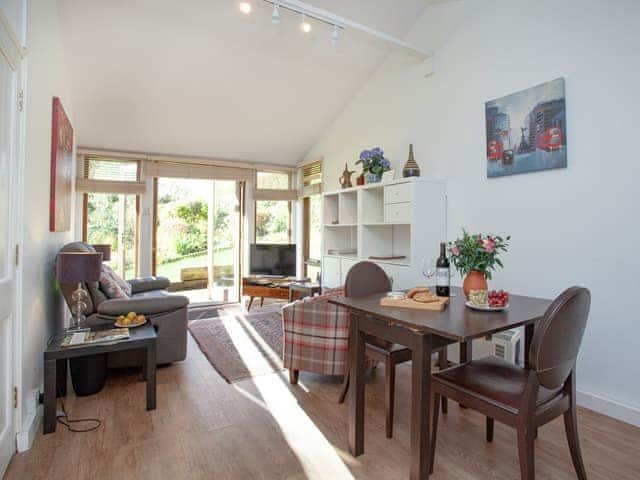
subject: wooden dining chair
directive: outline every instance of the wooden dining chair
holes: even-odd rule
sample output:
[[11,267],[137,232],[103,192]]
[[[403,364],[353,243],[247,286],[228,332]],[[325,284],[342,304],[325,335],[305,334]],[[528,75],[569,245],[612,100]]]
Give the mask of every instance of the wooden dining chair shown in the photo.
[[590,291],[581,287],[571,287],[554,300],[536,327],[529,351],[529,368],[521,368],[495,357],[474,360],[432,375],[432,389],[434,400],[431,452],[431,469],[433,473],[438,417],[438,404],[442,395],[454,400],[487,416],[487,441],[492,441],[494,419],[517,429],[517,438],[521,476],[523,480],[535,479],[534,458],[534,440],[537,428],[564,414],[565,429],[573,464],[579,480],[587,480],[579,444],[576,411],[576,382],[575,369],[576,359],[585,329],[590,307]]
[[[393,432],[394,402],[395,396],[395,368],[397,364],[411,360],[412,355],[411,350],[401,345],[373,337],[366,337],[366,356],[376,362],[385,363],[385,429],[387,438],[392,438]],[[364,261],[356,264],[349,271],[345,280],[344,292],[346,297],[360,297],[380,293],[389,292],[392,288],[391,281],[383,269],[373,262]],[[344,379],[342,391],[339,398],[339,404],[344,402],[349,386],[349,374],[347,373]],[[438,351],[439,357],[438,364],[440,368],[445,368],[447,364],[446,346]],[[442,404],[443,413],[447,414],[447,402],[444,398]]]

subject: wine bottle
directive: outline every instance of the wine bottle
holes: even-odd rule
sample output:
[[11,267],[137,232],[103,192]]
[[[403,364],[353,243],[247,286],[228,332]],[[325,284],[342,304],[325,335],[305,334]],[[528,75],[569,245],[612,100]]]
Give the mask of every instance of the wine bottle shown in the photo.
[[450,264],[446,254],[446,245],[443,241],[440,245],[440,255],[436,263],[436,295],[444,297],[450,297]]

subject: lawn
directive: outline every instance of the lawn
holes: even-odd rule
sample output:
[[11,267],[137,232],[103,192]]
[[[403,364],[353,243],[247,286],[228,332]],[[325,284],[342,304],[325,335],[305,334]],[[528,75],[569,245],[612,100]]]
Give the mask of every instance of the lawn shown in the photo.
[[[173,282],[180,281],[180,273],[181,269],[189,267],[206,267],[208,259],[206,254],[197,256],[184,258],[179,260],[158,265],[156,272],[158,276],[163,276],[167,277]],[[227,248],[215,252],[214,263],[219,266],[228,265],[233,265],[234,261],[233,248]]]

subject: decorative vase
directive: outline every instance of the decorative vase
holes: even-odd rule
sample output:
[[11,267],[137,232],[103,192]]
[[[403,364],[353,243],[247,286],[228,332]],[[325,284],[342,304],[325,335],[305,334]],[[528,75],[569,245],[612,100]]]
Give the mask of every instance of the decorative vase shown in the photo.
[[343,189],[352,187],[351,176],[354,172],[349,170],[347,165],[345,162],[345,170],[344,170],[342,175],[339,179],[340,184]]
[[413,144],[410,144],[409,149],[409,154],[408,159],[403,168],[403,177],[420,177],[420,169],[416,161],[415,161],[413,149]]
[[376,174],[371,173],[367,173],[365,176],[365,178],[366,184],[377,183],[379,183],[381,180],[381,176]]
[[468,272],[464,279],[463,284],[463,290],[466,298],[469,299],[469,294],[471,290],[488,290],[488,285],[486,277],[482,272],[473,270],[473,271]]
[[364,174],[362,174],[356,178],[356,184],[357,186],[361,186],[365,184],[365,179]]

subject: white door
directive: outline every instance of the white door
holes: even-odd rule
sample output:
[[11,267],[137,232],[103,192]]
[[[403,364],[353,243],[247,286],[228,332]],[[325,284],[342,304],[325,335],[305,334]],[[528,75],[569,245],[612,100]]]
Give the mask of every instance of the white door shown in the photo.
[[15,300],[14,221],[13,215],[15,194],[13,186],[16,178],[15,130],[16,110],[16,73],[7,62],[4,56],[0,54],[0,477],[2,476],[15,450],[15,436],[13,406],[13,332]]

